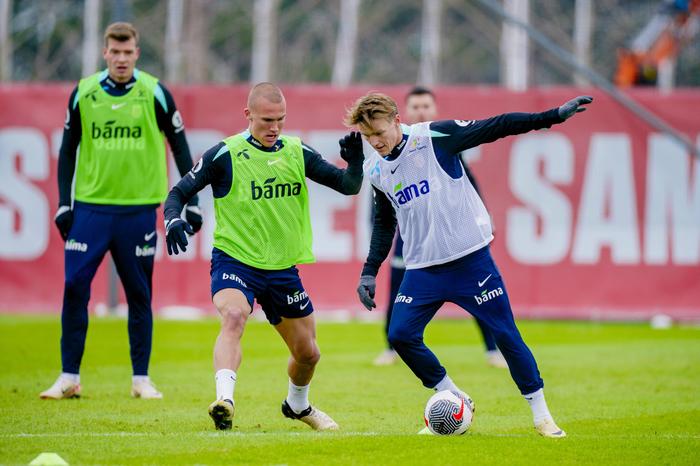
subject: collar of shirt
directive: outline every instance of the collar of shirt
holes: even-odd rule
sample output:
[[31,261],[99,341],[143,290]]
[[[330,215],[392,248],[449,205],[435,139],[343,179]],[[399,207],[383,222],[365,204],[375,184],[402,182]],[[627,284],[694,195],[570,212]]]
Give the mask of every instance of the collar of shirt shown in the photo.
[[252,145],[258,149],[267,152],[276,152],[282,149],[284,145],[281,139],[277,139],[274,145],[270,147],[265,146],[252,136],[252,134],[248,133],[246,140]]
[[385,159],[390,161],[394,160],[398,157],[405,146],[409,136],[405,132],[402,136],[402,139],[400,143],[394,147],[390,153],[388,155],[384,156]]
[[129,92],[136,82],[135,76],[132,76],[128,82],[124,83],[119,83],[114,81],[107,75],[104,79],[99,82],[103,90],[104,90],[109,94],[113,96],[123,96]]

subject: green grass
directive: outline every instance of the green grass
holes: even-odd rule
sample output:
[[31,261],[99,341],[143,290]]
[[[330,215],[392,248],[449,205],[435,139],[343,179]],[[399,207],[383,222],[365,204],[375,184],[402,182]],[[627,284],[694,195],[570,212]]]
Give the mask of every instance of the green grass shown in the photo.
[[422,409],[431,392],[425,389],[404,365],[379,369],[370,363],[382,346],[380,324],[318,324],[319,341],[323,356],[311,388],[311,401],[333,416],[343,429],[337,433],[314,433],[303,424],[283,418],[278,408],[286,393],[286,349],[275,331],[267,323],[249,322],[244,338],[244,357],[236,388],[237,409],[233,432],[215,432],[205,410],[214,397],[211,349],[218,330],[218,321],[184,322],[156,321],[151,374],[166,398],[157,402],[130,399],[130,368],[125,320],[92,318],[82,372],[83,399],[56,402],[38,400],[38,393],[52,384],[60,369],[58,318],[4,316],[0,318],[0,464],[26,464],[42,452],[56,452],[71,464],[283,464],[306,465],[349,464],[539,464],[700,464],[700,327],[682,327],[658,332],[645,325],[551,322],[521,322],[521,330],[536,356],[545,382],[548,404],[558,422],[570,435],[564,440],[539,438],[532,428],[530,411],[505,370],[487,368],[474,324],[469,321],[435,321],[428,327],[427,340],[455,380],[477,403],[476,421],[467,435],[459,437],[428,437],[414,435],[422,426]]

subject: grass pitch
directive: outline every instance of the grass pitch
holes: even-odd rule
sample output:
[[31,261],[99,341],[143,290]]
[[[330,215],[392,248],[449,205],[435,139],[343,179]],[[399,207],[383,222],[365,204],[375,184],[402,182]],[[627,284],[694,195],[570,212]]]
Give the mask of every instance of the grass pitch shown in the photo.
[[236,388],[236,415],[232,432],[216,432],[207,414],[207,405],[215,398],[211,352],[219,324],[215,319],[196,322],[156,321],[151,376],[165,395],[165,400],[134,400],[129,397],[130,381],[126,321],[114,319],[91,319],[82,371],[83,399],[54,402],[38,400],[38,393],[52,384],[60,370],[59,344],[60,318],[1,316],[0,321],[0,464],[26,464],[42,452],[56,452],[70,464],[283,464],[295,465],[364,464],[497,464],[700,464],[700,328],[694,326],[652,331],[647,325],[544,322],[520,322],[521,332],[537,358],[545,383],[548,403],[556,419],[570,436],[560,440],[542,439],[533,431],[530,411],[506,371],[487,367],[475,325],[470,321],[433,321],[425,337],[457,383],[477,402],[476,420],[467,435],[456,437],[415,436],[422,425],[422,409],[430,394],[403,364],[390,367],[373,367],[370,362],[382,348],[380,324],[354,323],[322,323],[317,327],[323,356],[311,388],[311,401],[338,421],[342,430],[336,433],[314,433],[303,424],[283,418],[279,407],[287,391],[286,363],[287,351],[277,333],[267,323],[249,322],[244,338],[244,357]]

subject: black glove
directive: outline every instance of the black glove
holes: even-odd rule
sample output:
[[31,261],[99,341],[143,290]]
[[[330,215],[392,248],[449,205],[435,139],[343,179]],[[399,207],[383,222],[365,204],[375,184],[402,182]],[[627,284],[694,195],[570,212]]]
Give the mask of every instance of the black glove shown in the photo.
[[558,111],[559,117],[565,120],[577,113],[585,111],[587,107],[583,107],[583,105],[591,103],[593,101],[593,97],[589,96],[579,96],[575,98],[570,100],[559,107]]
[[340,150],[340,157],[350,165],[357,163],[361,163],[364,159],[362,140],[360,132],[352,132],[339,140]]
[[54,218],[54,221],[58,229],[63,240],[66,241],[70,232],[73,222],[73,212],[69,206],[59,206]]
[[374,299],[376,287],[376,277],[369,275],[363,275],[360,279],[359,285],[357,289],[358,295],[360,300],[365,307],[370,311],[376,306]]
[[199,206],[195,205],[188,205],[185,209],[185,219],[187,223],[191,226],[194,233],[196,233],[201,229],[203,222],[202,211]]
[[186,252],[186,246],[188,245],[187,234],[192,235],[194,232],[191,226],[181,218],[176,218],[174,219],[165,221],[167,251],[169,255],[178,254],[178,247],[182,252]]

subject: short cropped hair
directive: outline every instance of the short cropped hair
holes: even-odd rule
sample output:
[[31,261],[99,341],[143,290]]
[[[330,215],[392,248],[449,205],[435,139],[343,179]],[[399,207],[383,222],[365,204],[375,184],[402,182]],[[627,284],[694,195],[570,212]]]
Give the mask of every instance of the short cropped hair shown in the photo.
[[346,126],[351,127],[356,125],[371,126],[371,120],[378,118],[393,119],[398,113],[398,108],[396,103],[392,98],[385,94],[376,92],[370,92],[356,101],[351,108],[347,109],[344,121]]
[[430,95],[435,100],[435,96],[432,90],[426,87],[422,86],[416,86],[413,88],[406,94],[405,101],[408,101],[410,97],[415,96],[426,95]]
[[109,25],[106,29],[104,35],[104,44],[107,45],[108,39],[113,39],[119,42],[125,42],[132,38],[134,38],[136,44],[138,45],[139,38],[139,34],[135,27],[131,23],[123,22],[116,22]]
[[257,99],[262,97],[272,103],[280,103],[284,101],[284,97],[280,88],[274,84],[269,82],[262,82],[255,85],[249,92],[247,103],[248,108],[251,108]]

